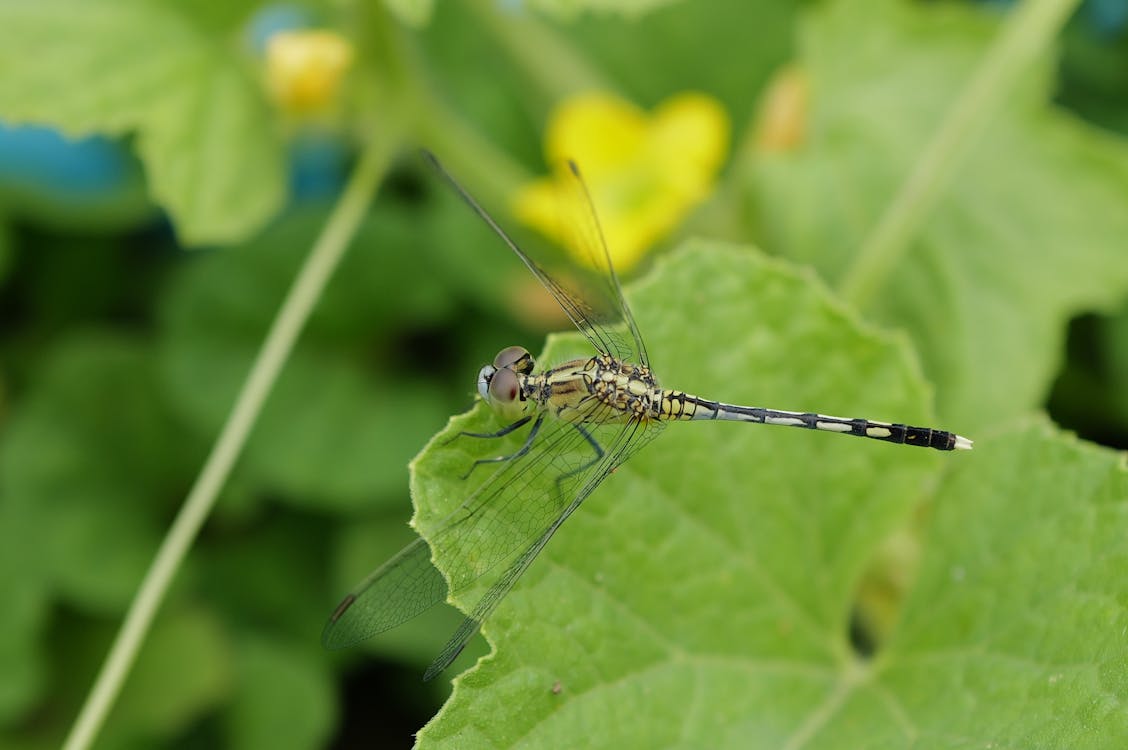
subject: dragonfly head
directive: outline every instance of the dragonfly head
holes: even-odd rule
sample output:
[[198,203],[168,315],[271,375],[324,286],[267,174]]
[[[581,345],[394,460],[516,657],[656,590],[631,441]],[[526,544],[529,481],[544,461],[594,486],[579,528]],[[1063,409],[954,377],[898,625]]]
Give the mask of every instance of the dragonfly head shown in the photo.
[[492,365],[487,365],[480,369],[478,380],[478,391],[481,397],[497,412],[505,418],[517,419],[525,409],[526,403],[521,390],[521,375],[527,375],[531,373],[535,363],[529,352],[521,347],[515,346],[503,350],[496,356]]

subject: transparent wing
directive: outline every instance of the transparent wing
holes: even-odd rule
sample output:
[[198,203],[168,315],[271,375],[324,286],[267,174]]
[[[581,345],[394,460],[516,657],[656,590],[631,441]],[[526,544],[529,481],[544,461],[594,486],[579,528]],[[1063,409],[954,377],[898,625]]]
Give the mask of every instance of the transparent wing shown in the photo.
[[418,538],[373,572],[342,600],[330,617],[322,633],[322,643],[325,648],[336,649],[346,648],[412,619],[447,598],[447,583],[431,560],[430,549],[422,538]]
[[[662,423],[645,422],[611,423],[622,415],[608,410],[593,409],[583,427],[549,418],[541,423],[541,430],[526,456],[504,463],[474,490],[471,486],[468,498],[429,534],[430,549],[422,539],[413,542],[366,579],[342,601],[327,623],[322,640],[328,648],[344,647],[401,624],[451,594],[468,603],[470,613],[427,672],[428,680],[449,665],[566,519],[613,469],[661,431]],[[587,188],[576,165],[570,163],[569,204],[579,209],[572,228],[577,246],[590,256],[590,265],[597,270],[596,294],[603,309],[597,312],[584,298],[559,285],[513,242],[485,210],[453,178],[428,151],[423,155],[473,210],[486,222],[546,287],[580,331],[596,349],[622,360],[649,365],[643,342],[623,296]],[[448,572],[445,579],[431,563],[432,548]],[[473,600],[474,588],[483,588],[485,592]],[[614,328],[624,323],[628,337]]]
[[589,188],[581,173],[579,166],[570,159],[567,163],[564,205],[571,207],[571,213],[565,220],[574,249],[585,257],[588,263],[596,272],[598,280],[593,291],[600,297],[601,303],[611,311],[611,318],[625,325],[629,338],[625,339],[617,333],[622,354],[617,355],[621,360],[643,364],[649,367],[650,363],[643,339],[623,294]]
[[[431,550],[422,539],[413,542],[357,586],[340,604],[325,627],[321,641],[328,648],[344,648],[403,623],[450,595],[465,598],[482,577],[492,573],[498,576],[483,596],[471,606],[471,617],[479,620],[492,610],[559,526],[616,464],[623,461],[632,437],[635,441],[661,428],[661,424],[593,425],[587,428],[595,441],[608,441],[601,459],[585,435],[569,423],[547,417],[527,456],[504,463],[428,535],[436,557],[441,558],[447,573],[446,580],[431,562]],[[598,423],[601,414],[594,412],[591,417]]]
[[431,680],[450,665],[496,607],[512,588],[563,523],[610,473],[648,443],[664,428],[665,424],[660,422],[646,423],[634,421],[620,427],[611,442],[605,448],[604,456],[584,471],[568,481],[575,494],[554,519],[508,566],[480,599],[424,674],[424,681]]
[[[492,229],[549,291],[573,323],[598,351],[610,354],[619,360],[649,365],[642,339],[621,291],[588,190],[577,167],[569,162],[570,174],[566,204],[576,209],[567,222],[574,237],[574,243],[590,258],[597,277],[589,293],[597,299],[598,309],[581,296],[568,290],[557,282],[514,242],[500,226],[454,178],[431,152],[424,150],[423,155],[435,170],[488,226]],[[629,335],[625,336],[615,328],[624,323]]]

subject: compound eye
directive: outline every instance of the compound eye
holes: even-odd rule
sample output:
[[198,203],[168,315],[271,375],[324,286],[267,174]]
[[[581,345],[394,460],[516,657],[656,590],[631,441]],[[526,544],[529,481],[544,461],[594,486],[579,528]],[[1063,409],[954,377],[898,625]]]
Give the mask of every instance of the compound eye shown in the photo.
[[511,370],[503,368],[496,370],[489,382],[488,390],[489,394],[488,401],[502,406],[512,404],[518,399],[520,388],[517,374]]
[[489,387],[492,379],[497,371],[495,367],[487,365],[480,369],[477,384],[478,392],[482,399],[489,401]]
[[534,361],[532,357],[525,348],[518,346],[511,346],[498,353],[493,363],[495,368],[502,369],[509,369],[522,374],[530,374],[534,367]]

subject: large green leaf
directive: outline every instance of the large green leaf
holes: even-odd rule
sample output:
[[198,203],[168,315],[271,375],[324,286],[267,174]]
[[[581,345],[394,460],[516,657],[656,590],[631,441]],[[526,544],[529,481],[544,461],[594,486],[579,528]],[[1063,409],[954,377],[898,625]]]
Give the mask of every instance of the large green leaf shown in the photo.
[[[868,553],[919,497],[935,456],[835,437],[731,424],[672,425],[660,440],[618,470],[562,530],[486,628],[502,649],[487,665],[461,681],[448,708],[429,730],[429,737],[457,736],[464,743],[476,716],[499,715],[501,702],[511,702],[491,739],[502,746],[538,725],[552,702],[603,683],[635,693],[636,699],[608,694],[594,702],[641,716],[637,698],[652,678],[664,682],[663,670],[698,650],[710,653],[718,666],[763,658],[821,663],[846,653],[845,620],[849,591]],[[635,299],[658,373],[666,384],[733,401],[921,420],[924,387],[901,351],[882,336],[850,328],[848,316],[827,302],[825,294],[793,273],[746,251],[693,245],[665,265]],[[497,421],[481,409],[457,420],[416,462],[413,487],[424,537],[436,519],[466,496],[460,477],[472,458],[507,452],[507,447],[463,438],[457,451],[442,444],[456,429],[489,430]],[[821,445],[841,458],[815,472],[792,457]],[[544,361],[556,361],[575,348],[574,337],[555,339]],[[855,478],[882,474],[881,493]],[[553,727],[554,742],[569,745],[566,727]],[[438,548],[435,560],[443,567],[445,550]],[[554,696],[551,689],[559,679],[564,692]],[[545,492],[551,492],[552,476],[544,477]]]
[[[1119,748],[1128,745],[1128,639],[1128,585],[1123,574],[1128,564],[1128,477],[1122,455],[1077,441],[1042,423],[1001,433],[977,445],[978,458],[952,475],[937,495],[922,568],[889,649],[874,663],[869,683],[856,697],[887,717],[883,731],[890,747],[912,737],[934,746],[966,746],[967,740],[1003,747]],[[827,733],[845,729],[841,719],[827,725]]]
[[[1122,538],[1128,525],[1128,480],[1117,455],[1079,445],[1038,424],[981,441],[972,454],[942,454],[830,435],[740,424],[673,424],[652,444],[613,474],[560,531],[485,628],[497,652],[457,680],[453,699],[420,736],[422,747],[987,747],[1118,747],[1128,738],[1124,717],[1127,611]],[[740,402],[921,422],[927,419],[927,390],[903,342],[864,328],[809,278],[749,252],[697,243],[668,258],[631,296],[659,373],[669,384]],[[881,542],[934,492],[924,560],[900,627],[869,662],[850,647],[850,615],[861,572]],[[497,424],[481,409],[459,419],[417,459],[413,485],[421,519],[437,517],[464,498],[457,469],[469,456],[441,443],[455,430]]]
[[131,0],[25,2],[6,0],[0,3],[0,117],[8,121],[48,124],[75,135],[93,132],[136,136],[137,152],[147,168],[153,198],[169,211],[184,242],[189,244],[230,242],[252,233],[280,207],[284,192],[283,157],[278,129],[241,50],[233,22],[242,4],[226,9],[205,3],[171,4]]
[[[1053,62],[1047,55],[997,107],[997,117],[980,133],[943,196],[896,269],[867,305],[867,311],[885,323],[907,329],[920,349],[926,372],[937,385],[938,411],[961,429],[975,430],[1035,407],[1042,401],[1059,362],[1067,319],[1081,310],[1109,309],[1128,292],[1128,256],[1123,249],[1128,223],[1128,150],[1124,143],[1047,106]],[[811,105],[804,144],[795,153],[763,157],[756,171],[757,200],[762,203],[766,247],[817,267],[826,278],[838,280],[848,270],[862,242],[918,160],[924,146],[976,68],[1000,27],[992,17],[968,8],[889,2],[836,2],[812,12],[803,28],[801,64],[810,79]]]

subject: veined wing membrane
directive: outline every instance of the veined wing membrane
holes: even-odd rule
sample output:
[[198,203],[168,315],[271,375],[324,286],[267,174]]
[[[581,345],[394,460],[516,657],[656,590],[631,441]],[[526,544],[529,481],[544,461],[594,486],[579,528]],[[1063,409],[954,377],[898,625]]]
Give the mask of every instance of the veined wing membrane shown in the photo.
[[322,643],[326,648],[337,649],[349,647],[374,635],[385,631],[421,614],[434,605],[446,599],[448,589],[446,581],[432,563],[430,549],[422,538],[417,538],[370,575],[345,597],[331,617],[322,634]]
[[[640,352],[641,340],[625,305],[616,279],[612,288],[600,281],[592,284],[601,303],[606,306],[606,310],[596,310],[580,296],[570,291],[557,282],[517,245],[493,218],[446,170],[433,154],[424,150],[423,155],[433,168],[474,212],[484,221],[521,260],[556,300],[570,320],[598,351],[611,354],[620,360],[638,362],[645,352]],[[595,257],[602,253],[602,260],[592,262],[601,279],[605,269],[611,268],[609,256],[604,245],[590,197],[575,166],[567,188],[573,196],[569,203],[577,207],[577,223],[585,228],[577,235],[577,242],[592,243],[590,253]],[[629,327],[633,342],[611,329],[625,318]]]
[[608,351],[619,360],[651,366],[643,339],[624,296],[606,241],[591,192],[576,162],[569,160],[566,165],[561,204],[570,208],[567,216],[561,218],[561,225],[565,227],[574,250],[586,259],[587,263],[595,272],[592,292],[597,295],[609,311],[602,322],[605,326],[615,323],[625,323],[630,338],[625,340],[619,332],[610,332],[617,340],[617,351]]
[[558,529],[609,474],[653,439],[665,427],[663,423],[632,421],[625,424],[585,427],[593,440],[603,439],[603,455],[593,460],[579,470],[561,478],[562,491],[556,494],[563,499],[571,494],[571,500],[562,506],[551,522],[509,565],[479,600],[425,673],[424,680],[431,680],[450,665],[500,602],[508,593]]
[[[455,598],[469,593],[480,578],[495,570],[504,571],[551,527],[559,526],[565,509],[583,499],[610,468],[611,451],[605,450],[602,460],[586,436],[568,421],[547,418],[526,456],[502,463],[460,506],[440,521],[436,530],[424,532],[447,574],[445,580],[431,562],[431,550],[421,538],[410,544],[360,584],[337,608],[323,632],[322,643],[328,648],[342,648],[399,625],[447,597],[448,590]],[[617,445],[626,424],[587,427],[596,440],[610,440]],[[492,588],[474,607],[474,613],[493,592]],[[490,472],[490,465],[478,467],[478,472]],[[514,441],[505,441],[505,448],[512,448]],[[496,449],[497,442],[485,441]]]

